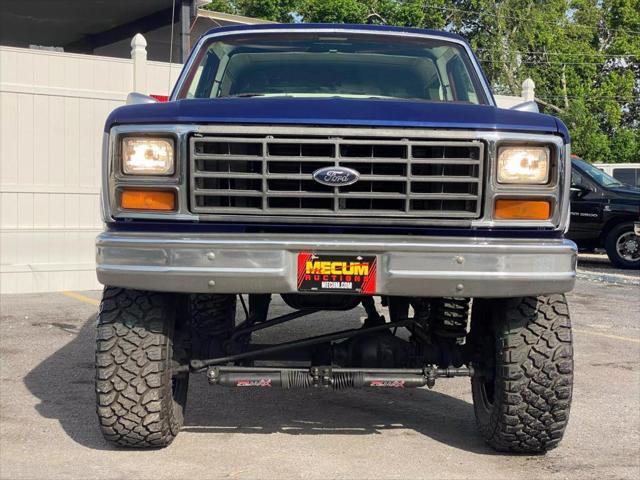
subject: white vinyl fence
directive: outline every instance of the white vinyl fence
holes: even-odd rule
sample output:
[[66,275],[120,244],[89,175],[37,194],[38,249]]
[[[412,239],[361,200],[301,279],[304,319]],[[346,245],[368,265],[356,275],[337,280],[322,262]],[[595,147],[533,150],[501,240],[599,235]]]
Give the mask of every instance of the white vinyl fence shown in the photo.
[[[0,293],[18,293],[69,290],[83,290],[99,288],[95,275],[94,240],[101,227],[99,200],[101,141],[104,123],[110,111],[125,103],[127,94],[134,90],[149,94],[167,95],[169,85],[169,64],[146,61],[145,39],[138,34],[132,42],[132,59],[123,59],[0,46]],[[181,65],[173,65],[171,69],[172,82],[178,76]]]

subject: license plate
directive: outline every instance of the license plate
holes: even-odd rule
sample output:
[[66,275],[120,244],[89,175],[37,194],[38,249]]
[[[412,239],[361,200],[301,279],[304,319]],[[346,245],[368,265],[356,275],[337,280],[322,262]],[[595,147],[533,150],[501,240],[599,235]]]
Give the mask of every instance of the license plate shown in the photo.
[[376,292],[376,274],[377,268],[375,255],[370,256],[329,254],[320,254],[312,252],[300,252],[298,256],[298,274],[297,283],[299,291],[353,293],[367,294],[371,295]]

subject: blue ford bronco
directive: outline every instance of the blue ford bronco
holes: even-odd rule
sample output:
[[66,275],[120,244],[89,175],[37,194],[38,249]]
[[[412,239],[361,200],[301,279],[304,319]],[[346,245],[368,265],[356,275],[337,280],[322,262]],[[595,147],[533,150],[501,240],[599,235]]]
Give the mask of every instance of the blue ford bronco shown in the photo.
[[[119,446],[166,447],[181,429],[190,374],[204,373],[211,385],[253,388],[388,388],[433,387],[438,378],[470,376],[477,424],[482,437],[498,451],[544,452],[559,444],[567,424],[572,394],[573,362],[571,325],[565,295],[575,284],[576,245],[563,237],[569,221],[570,141],[566,127],[556,118],[538,113],[534,103],[524,103],[508,111],[497,107],[489,85],[469,45],[459,36],[444,32],[380,26],[303,24],[228,27],[209,31],[196,44],[166,104],[138,94],[130,94],[129,104],[110,113],[104,131],[102,202],[105,230],[97,239],[97,276],[105,286],[98,319],[96,365],[97,412],[104,437]],[[274,344],[252,343],[252,333],[323,311],[343,312],[363,308],[363,325]],[[274,294],[292,310],[275,318],[267,313]]]

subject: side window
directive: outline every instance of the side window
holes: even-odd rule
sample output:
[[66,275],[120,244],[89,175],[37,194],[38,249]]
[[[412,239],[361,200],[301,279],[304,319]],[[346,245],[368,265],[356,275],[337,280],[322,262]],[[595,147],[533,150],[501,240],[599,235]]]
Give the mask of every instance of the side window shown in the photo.
[[613,172],[613,177],[623,183],[632,186],[640,186],[640,179],[638,174],[640,171],[640,169],[630,168],[616,168]]
[[436,64],[430,60],[424,62],[419,68],[420,72],[425,78],[424,95],[425,99],[436,101],[444,101],[446,100],[443,87]]
[[453,91],[454,100],[458,101],[474,103],[475,104],[479,103],[471,79],[463,62],[458,55],[448,61],[446,66],[448,79]]
[[198,76],[197,81],[191,80],[192,84],[196,86],[194,92],[191,85],[189,92],[196,98],[205,98],[209,97],[214,86],[216,74],[220,62],[218,57],[214,51],[208,51],[203,62],[193,74]]
[[583,176],[575,170],[572,170],[571,177],[571,186],[587,188],[588,186],[585,182]]
[[199,65],[193,77],[193,79],[186,96],[186,98],[191,99],[189,98],[194,98],[196,94],[196,88],[199,84],[203,69],[203,65]]

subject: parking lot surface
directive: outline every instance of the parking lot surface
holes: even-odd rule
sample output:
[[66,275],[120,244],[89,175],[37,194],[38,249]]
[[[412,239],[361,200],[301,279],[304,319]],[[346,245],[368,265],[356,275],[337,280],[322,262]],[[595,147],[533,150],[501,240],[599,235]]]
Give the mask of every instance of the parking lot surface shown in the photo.
[[[209,387],[202,376],[193,377],[184,429],[170,448],[152,451],[130,451],[113,448],[102,440],[94,412],[93,372],[94,324],[99,291],[1,296],[0,379],[0,479],[91,478],[152,478],[157,479],[206,478],[382,478],[386,479],[441,478],[533,479],[640,478],[640,297],[637,286],[581,280],[569,298],[574,328],[575,362],[575,387],[571,420],[564,440],[557,449],[543,456],[518,456],[497,454],[486,446],[476,432],[468,378],[437,381],[434,391],[425,389],[399,391],[237,390]],[[362,310],[343,313],[328,313],[300,319],[263,333],[258,341],[281,341],[309,331],[315,334],[347,325],[359,325]],[[284,311],[283,303],[276,299],[273,314]]]
[[578,260],[578,265],[577,270],[578,278],[588,280],[603,281],[609,283],[613,283],[640,286],[640,270],[621,269],[613,267],[605,253],[580,253]]

